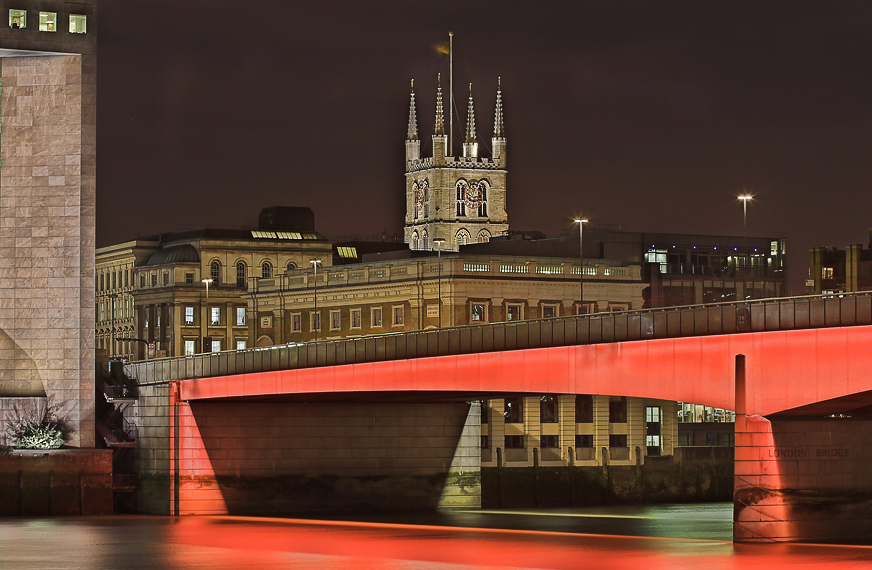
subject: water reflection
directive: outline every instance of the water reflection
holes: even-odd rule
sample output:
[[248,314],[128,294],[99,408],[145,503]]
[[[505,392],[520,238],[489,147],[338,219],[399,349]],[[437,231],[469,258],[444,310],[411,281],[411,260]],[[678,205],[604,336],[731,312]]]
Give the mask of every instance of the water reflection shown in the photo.
[[71,569],[124,568],[132,570],[157,569],[341,568],[436,569],[485,568],[707,569],[765,567],[769,570],[794,567],[855,569],[872,567],[872,548],[858,547],[791,545],[765,545],[733,546],[729,539],[730,505],[671,505],[667,506],[535,511],[467,512],[428,517],[425,524],[408,524],[398,519],[391,522],[209,517],[180,518],[124,516],[99,518],[35,519],[8,519],[0,521],[0,569]]

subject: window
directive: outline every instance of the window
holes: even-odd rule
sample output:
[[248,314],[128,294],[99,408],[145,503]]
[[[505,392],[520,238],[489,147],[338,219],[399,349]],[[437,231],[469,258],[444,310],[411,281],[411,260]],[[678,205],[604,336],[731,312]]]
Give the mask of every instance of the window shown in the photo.
[[372,308],[371,311],[371,327],[382,327],[382,308]]
[[480,445],[481,449],[489,449],[489,437],[486,435],[481,435],[480,438]]
[[320,311],[316,312],[310,312],[310,331],[321,331],[321,326]]
[[210,265],[210,275],[214,285],[220,284],[221,268],[220,262],[214,260]]
[[194,282],[194,273],[192,272],[186,272],[185,275],[185,283],[188,284],[193,284]]
[[471,241],[471,237],[468,231],[464,229],[462,229],[457,232],[455,237],[455,241],[458,246],[466,245]]
[[128,275],[132,276],[132,271],[131,269],[129,274],[128,273],[127,271],[123,271],[124,283],[124,287],[128,287],[129,286],[129,282]]
[[647,455],[652,456],[657,456],[661,455],[662,451],[661,424],[661,408],[648,406],[646,409],[646,439]]
[[150,312],[149,307],[144,307],[143,310],[144,330],[147,332],[149,328],[149,316]]
[[221,351],[221,340],[219,339],[215,339],[213,338],[211,342],[211,350],[214,354]]
[[247,349],[247,340],[245,339],[237,339],[236,342],[236,349],[239,350],[243,350]]
[[341,327],[341,312],[338,310],[330,310],[330,330],[339,330]]
[[510,304],[506,306],[506,311],[507,321],[515,321],[522,320],[523,316],[522,305],[518,304]]
[[87,26],[87,19],[85,15],[81,15],[71,14],[69,22],[69,33],[83,34],[87,32],[86,28]]
[[678,437],[678,446],[693,446],[693,432],[679,432]]
[[393,306],[392,309],[392,326],[402,326],[404,323],[404,306]]
[[540,435],[540,448],[559,448],[559,437],[556,435]]
[[487,196],[488,188],[486,183],[480,181],[479,185],[480,197],[480,203],[478,209],[478,217],[487,217]]
[[489,419],[490,411],[487,400],[480,400],[480,424],[489,424]]
[[505,398],[504,417],[506,423],[523,423],[523,398]]
[[161,318],[163,310],[162,311],[162,306],[157,306],[155,310],[156,316],[156,328],[159,329],[161,328]]
[[210,314],[211,316],[210,321],[211,326],[217,326],[221,324],[221,311],[220,307],[210,307]]
[[517,449],[524,448],[524,440],[522,435],[505,435],[505,447],[508,449]]
[[611,396],[609,400],[609,423],[627,423],[626,406],[626,397]]
[[44,32],[56,32],[57,13],[53,12],[39,12],[39,31]]
[[291,313],[291,332],[301,332],[301,313]]
[[26,29],[26,10],[10,9],[9,12],[9,27],[15,29]]
[[426,230],[423,230],[421,234],[421,238],[420,247],[421,250],[427,250],[428,248],[428,234]]
[[191,340],[184,340],[184,355],[195,355],[195,342],[197,341]]
[[553,318],[558,316],[558,309],[557,305],[543,305],[542,310],[542,318]]
[[486,322],[486,305],[483,303],[471,303],[470,312],[471,322]]
[[239,261],[236,266],[236,287],[246,287],[247,274],[246,267],[245,263]]
[[236,307],[236,326],[246,326],[246,307]]
[[575,447],[580,448],[593,448],[593,434],[588,434],[586,435],[575,435]]
[[194,325],[194,306],[184,306],[184,321],[185,325]]
[[557,396],[551,395],[544,395],[540,397],[540,423],[558,423],[558,400]]
[[466,216],[466,192],[468,184],[465,180],[459,180],[456,186],[456,216]]
[[415,250],[419,249],[418,248],[418,235],[417,231],[414,231],[411,236],[410,249]]
[[112,283],[111,288],[114,289],[116,288],[117,281],[116,280],[116,274],[114,271],[111,275],[112,279]]
[[140,288],[145,288],[146,286],[146,280],[145,275],[140,275]]
[[351,316],[351,323],[350,328],[357,329],[361,328],[361,309],[352,309],[350,314]]
[[609,448],[627,448],[627,434],[609,434]]
[[163,275],[163,285],[168,287],[170,279],[170,275],[169,272],[164,272]]
[[99,318],[100,322],[105,320],[105,306],[104,302],[101,302],[99,306]]
[[295,262],[291,261],[289,261],[286,267],[287,271],[292,271],[298,268]]
[[575,401],[575,407],[576,423],[593,423],[593,403],[591,395],[577,395]]
[[262,271],[262,278],[267,279],[271,278],[272,276],[272,267],[270,263],[268,262],[263,262],[261,267]]
[[156,287],[158,282],[158,278],[157,274],[151,274],[151,285],[152,287]]
[[99,284],[99,291],[103,291],[105,287],[105,275],[101,273],[100,275]]

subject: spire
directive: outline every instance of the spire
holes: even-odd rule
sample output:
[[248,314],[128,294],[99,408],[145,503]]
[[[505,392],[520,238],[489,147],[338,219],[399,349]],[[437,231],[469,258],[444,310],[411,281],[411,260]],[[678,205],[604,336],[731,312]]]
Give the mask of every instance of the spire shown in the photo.
[[468,116],[465,140],[464,142],[468,144],[475,143],[476,141],[476,137],[474,115],[473,99],[472,92],[472,85],[470,82],[469,87]]
[[436,118],[435,135],[445,135],[442,98],[441,85],[441,73],[437,75],[437,89],[436,112]]
[[407,140],[418,140],[415,99],[414,88],[414,78],[411,81],[411,99],[410,103],[408,127],[407,136]]
[[505,138],[505,132],[503,120],[503,116],[501,92],[500,78],[498,76],[498,88],[496,98],[495,120],[494,131],[494,138]]

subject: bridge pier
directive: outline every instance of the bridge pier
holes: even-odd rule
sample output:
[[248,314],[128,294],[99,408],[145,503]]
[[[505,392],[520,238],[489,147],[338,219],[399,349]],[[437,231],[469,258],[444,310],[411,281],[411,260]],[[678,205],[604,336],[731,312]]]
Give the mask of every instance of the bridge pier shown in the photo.
[[[479,403],[447,402],[321,400],[314,402],[265,400],[257,401],[178,401],[170,394],[172,424],[163,443],[169,453],[165,485],[152,485],[140,499],[141,510],[181,515],[192,514],[270,515],[337,511],[432,510],[439,508],[467,508],[481,506]],[[144,473],[145,478],[162,478],[161,473]]]

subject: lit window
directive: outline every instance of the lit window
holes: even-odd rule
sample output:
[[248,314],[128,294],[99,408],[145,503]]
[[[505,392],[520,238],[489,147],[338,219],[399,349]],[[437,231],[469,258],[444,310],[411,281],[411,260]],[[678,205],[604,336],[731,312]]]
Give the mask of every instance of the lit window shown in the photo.
[[184,340],[184,355],[195,355],[195,340]]
[[211,317],[210,322],[212,326],[217,326],[221,324],[220,315],[221,311],[220,307],[211,307]]
[[214,354],[221,351],[221,340],[219,339],[213,339],[211,345],[211,350]]
[[86,25],[87,27],[87,19],[85,15],[81,15],[71,14],[69,24],[69,33],[83,34],[87,32]]
[[340,311],[336,310],[334,311],[330,311],[330,330],[339,330],[341,327],[341,315]]
[[185,325],[194,325],[194,306],[184,306],[184,319]]
[[382,308],[372,308],[371,311],[371,327],[382,327]]
[[236,326],[246,326],[246,307],[236,307]]
[[22,29],[26,28],[26,10],[10,9],[9,12],[9,27],[15,29]]
[[146,286],[146,280],[145,275],[140,275],[140,288],[145,288]]
[[236,342],[236,349],[239,350],[243,350],[247,349],[247,340],[243,339],[237,339]]
[[522,306],[519,304],[511,304],[506,306],[507,316],[506,321],[515,321],[522,320],[523,316],[522,311]]
[[169,272],[164,272],[163,275],[163,284],[164,286],[168,286],[169,284]]
[[404,306],[393,306],[392,309],[392,322],[393,326],[402,326],[404,323]]
[[156,287],[158,282],[158,279],[157,274],[152,274],[151,277],[151,285],[152,287]]
[[53,12],[39,12],[39,31],[46,32],[56,32],[57,13]]
[[361,328],[361,309],[351,309],[351,328],[356,329]]
[[471,319],[472,322],[486,322],[486,307],[484,303],[472,303],[470,311]]

